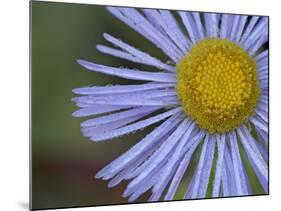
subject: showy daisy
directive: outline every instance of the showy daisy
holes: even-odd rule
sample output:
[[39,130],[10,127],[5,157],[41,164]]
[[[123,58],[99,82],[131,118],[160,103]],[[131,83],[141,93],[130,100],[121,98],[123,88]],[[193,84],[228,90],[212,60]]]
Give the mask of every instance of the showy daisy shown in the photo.
[[[104,38],[115,47],[98,45],[97,48],[100,52],[136,63],[136,68],[112,67],[81,60],[77,62],[88,70],[123,78],[142,81],[142,84],[120,85],[86,87],[74,89],[74,93],[81,95],[72,99],[80,109],[72,114],[76,117],[98,115],[81,123],[83,135],[95,142],[103,141],[126,135],[158,123],[155,128],[134,146],[97,173],[96,178],[110,180],[108,186],[112,187],[124,180],[129,180],[128,185],[123,195],[133,202],[142,194],[148,191],[152,192],[149,201],[172,200],[180,185],[196,150],[200,155],[192,178],[187,185],[183,199],[227,196],[252,195],[251,180],[245,167],[246,162],[256,175],[265,193],[268,193],[268,17],[208,13],[188,12],[180,11],[175,13],[165,10],[107,7],[109,12],[147,39],[169,57],[170,61],[164,62],[111,35],[104,33]],[[137,63],[159,69],[156,72],[138,70]],[[212,191],[207,196],[207,189]]]

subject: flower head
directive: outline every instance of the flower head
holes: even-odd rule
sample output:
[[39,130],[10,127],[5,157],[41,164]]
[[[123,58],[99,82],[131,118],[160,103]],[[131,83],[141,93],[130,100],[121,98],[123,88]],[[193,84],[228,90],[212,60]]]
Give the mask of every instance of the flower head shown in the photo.
[[[139,85],[121,85],[75,88],[73,92],[82,96],[72,98],[80,109],[72,114],[79,117],[103,114],[81,123],[83,135],[96,142],[110,140],[119,136],[126,135],[157,123],[161,123],[134,146],[97,173],[96,178],[110,179],[109,187],[115,186],[125,179],[130,181],[123,195],[133,201],[146,191],[153,191],[148,201],[156,201],[162,198],[172,201],[197,148],[200,155],[196,168],[183,196],[184,199],[209,197],[206,189],[211,188],[211,197],[247,195],[253,194],[250,180],[240,153],[246,154],[246,159],[255,173],[265,193],[268,192],[268,57],[268,17],[190,12],[179,12],[175,14],[167,10],[144,9],[138,10],[131,8],[108,7],[109,12],[147,39],[171,59],[170,63],[164,62],[106,33],[103,37],[115,47],[98,45],[97,49],[103,53],[140,64],[158,68],[157,73],[120,67],[111,67],[78,59],[79,64],[89,70],[133,80],[146,81]],[[176,21],[175,15],[180,16],[181,22]]]

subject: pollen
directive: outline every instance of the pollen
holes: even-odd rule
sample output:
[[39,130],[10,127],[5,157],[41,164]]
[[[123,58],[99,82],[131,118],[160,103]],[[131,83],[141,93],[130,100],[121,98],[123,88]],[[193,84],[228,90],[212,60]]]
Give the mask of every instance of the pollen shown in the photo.
[[200,128],[208,130],[211,133],[223,133],[234,129],[246,120],[250,116],[254,114],[255,108],[260,95],[259,83],[257,73],[257,65],[254,59],[242,48],[235,43],[226,39],[207,38],[194,45],[188,53],[177,65],[177,94],[181,104],[187,116],[195,120]]

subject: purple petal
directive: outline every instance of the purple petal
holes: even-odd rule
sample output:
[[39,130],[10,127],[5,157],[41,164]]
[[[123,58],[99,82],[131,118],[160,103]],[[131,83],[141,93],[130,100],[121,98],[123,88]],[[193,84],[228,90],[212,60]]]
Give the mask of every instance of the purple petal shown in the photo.
[[268,61],[268,51],[269,53],[268,49],[266,50],[265,50],[259,54],[255,57],[257,63],[260,63],[258,62],[264,59],[267,59]]
[[149,72],[137,70],[122,68],[111,67],[98,64],[97,64],[83,60],[78,60],[78,63],[82,66],[89,70],[119,77],[126,78],[126,79],[141,80],[153,81],[162,82],[174,82],[176,81],[175,76],[175,74],[168,73],[164,73],[156,72],[158,73],[153,72]]
[[75,117],[85,117],[87,116],[100,114],[110,112],[116,111],[132,107],[133,106],[127,106],[109,105],[89,105],[89,107],[83,108],[76,111],[72,114]]
[[173,87],[176,85],[173,83],[163,83],[152,82],[143,84],[139,85],[118,85],[104,86],[96,87],[98,86],[92,87],[86,87],[73,89],[73,92],[77,94],[86,95],[93,95],[110,94],[127,93],[136,92],[140,92],[148,90],[152,90],[162,88],[168,88]]
[[135,160],[147,151],[164,136],[182,121],[182,117],[180,117],[177,115],[173,115],[150,133],[138,143],[125,153],[120,156],[99,172],[96,176],[98,178],[102,177],[106,175],[113,175],[113,176],[128,165],[133,164]]
[[200,40],[204,39],[205,35],[203,26],[201,21],[200,16],[198,12],[192,12],[192,15],[194,19],[195,24],[198,34],[199,40]]
[[118,128],[118,129],[107,132],[96,134],[91,137],[92,140],[99,141],[103,140],[110,139],[124,135],[141,129],[156,123],[163,120],[172,115],[178,113],[182,111],[181,108],[174,108],[176,109],[172,109],[164,113],[154,116],[138,122],[132,124],[124,127]]
[[198,35],[198,33],[196,29],[196,25],[194,20],[192,16],[192,14],[193,13],[180,11],[179,14],[185,27],[192,42],[195,43],[200,40],[199,39],[200,35]]
[[192,156],[195,150],[203,137],[204,133],[202,131],[196,135],[191,141],[193,143],[191,147],[189,147],[184,156],[184,157],[179,164],[178,168],[175,174],[168,190],[165,196],[165,200],[172,200],[174,196],[182,178],[190,162]]
[[246,26],[245,31],[242,36],[240,41],[240,45],[241,44],[248,38],[257,22],[259,19],[259,17],[257,16],[252,16],[250,20],[248,25]]
[[269,32],[267,32],[268,23],[268,19],[269,18],[265,17],[260,18],[260,19],[247,38],[247,39],[241,44],[247,48],[245,49],[247,49],[261,37],[262,37]]
[[186,54],[189,48],[189,42],[190,42],[186,36],[184,35],[179,26],[177,22],[171,12],[167,10],[159,10],[160,14],[160,15],[162,18],[160,19],[164,30],[178,47],[184,53],[182,54]]
[[[233,164],[231,155],[229,150],[229,146],[226,145],[225,147],[224,158],[225,162],[224,160],[223,168],[225,168],[227,177],[228,191],[230,196],[237,196],[237,189],[234,174],[233,175],[234,170],[234,166]],[[228,140],[229,142],[229,139]]]
[[215,177],[213,183],[213,188],[212,197],[219,197],[220,188],[222,173],[223,160],[224,156],[225,146],[226,139],[225,138],[225,134],[221,134],[223,135],[218,135],[216,142],[217,142],[218,154],[218,156],[216,164]]
[[178,127],[160,147],[157,154],[151,157],[150,159],[154,160],[153,161],[142,173],[135,178],[129,183],[128,188],[131,188],[135,186],[139,183],[155,170],[155,166],[156,168],[164,158],[169,154],[176,144],[178,144],[180,139],[184,134],[186,128],[188,124],[191,124],[186,120],[184,120]]
[[197,198],[200,185],[202,172],[203,172],[204,163],[206,154],[208,153],[208,144],[210,139],[209,136],[207,136],[204,141],[204,144],[202,148],[200,157],[199,162],[197,166],[196,174],[194,184],[191,193],[191,198]]
[[133,108],[129,110],[124,111],[99,117],[93,119],[87,120],[81,123],[81,126],[84,127],[96,126],[112,122],[117,121],[141,114],[147,113],[151,113],[161,108],[162,107],[136,107],[138,108]]
[[250,134],[245,127],[245,125],[237,130],[240,137],[241,142],[244,148],[249,159],[251,159],[255,164],[260,174],[264,177],[267,182],[268,180],[268,167],[265,162],[259,150],[254,141],[254,139]]
[[[144,113],[133,116],[119,120],[105,124],[91,127],[86,127],[82,128],[82,132],[84,136],[89,137],[95,136],[97,134],[102,133],[109,132],[113,130],[124,126],[130,123],[132,123],[142,118],[152,112],[147,112],[145,113]],[[96,140],[92,138],[90,139],[95,142],[102,141],[106,141],[104,140]]]
[[[174,90],[146,90],[148,91],[144,91],[137,93],[124,93],[111,95],[97,96],[86,96],[76,97],[72,99],[74,102],[81,103],[95,104],[110,105],[130,105],[130,106],[134,105],[139,106],[146,105],[151,106],[172,105],[176,105],[178,104],[176,94]],[[167,100],[166,97],[173,97],[175,98],[171,100]]]
[[248,18],[248,16],[243,15],[239,15],[239,21],[235,29],[236,30],[233,30],[234,35],[233,38],[235,42],[239,42],[242,36],[242,33],[246,24],[246,22]]
[[202,198],[206,197],[207,188],[210,180],[210,176],[211,170],[213,163],[214,154],[215,146],[215,140],[214,136],[211,136],[209,140],[209,142],[207,148],[204,164],[204,167],[203,167],[200,180],[201,180],[200,183],[198,191],[198,198]]
[[243,164],[241,158],[238,145],[236,134],[237,133],[233,132],[229,134],[230,138],[231,150],[232,157],[234,170],[234,174],[237,190],[237,194],[240,195],[247,195],[249,194],[248,191],[245,177]]
[[230,37],[231,29],[232,31],[232,26],[234,18],[234,15],[223,14],[221,18],[221,23],[220,38],[225,39]]
[[153,43],[172,59],[174,60],[172,61],[178,62],[179,60],[183,55],[175,45],[165,36],[160,32],[142,15],[135,9],[131,8],[121,8],[107,7],[109,11],[113,14],[118,18],[127,24],[132,28],[141,34]]
[[220,18],[218,14],[212,13],[204,13],[205,27],[207,34],[208,37],[213,37],[217,38],[218,36],[219,29],[218,26],[219,22],[219,18]]
[[168,183],[173,175],[173,172],[175,172],[179,162],[182,157],[183,157],[184,153],[184,146],[189,140],[191,133],[196,125],[193,123],[187,127],[185,133],[177,145],[172,155],[163,169],[162,173],[158,179],[157,183],[154,185],[152,193],[153,193],[152,198],[154,200],[158,200],[163,192]]
[[268,133],[268,123],[265,122],[259,118],[256,117],[258,116],[252,116],[254,117],[250,117],[249,119],[254,125],[262,130],[267,133]]
[[150,65],[158,68],[161,69],[173,72],[175,72],[175,67],[169,65],[165,63],[164,63],[158,59],[151,56],[147,53],[139,50],[128,44],[106,33],[103,34],[103,35],[105,39],[114,45],[129,53],[135,60],[139,63]]
[[268,38],[269,38],[268,34],[265,34],[261,36],[253,43],[252,44],[249,49],[249,54],[252,55],[252,56],[256,54],[256,53],[262,46],[263,45],[267,42],[268,42]]

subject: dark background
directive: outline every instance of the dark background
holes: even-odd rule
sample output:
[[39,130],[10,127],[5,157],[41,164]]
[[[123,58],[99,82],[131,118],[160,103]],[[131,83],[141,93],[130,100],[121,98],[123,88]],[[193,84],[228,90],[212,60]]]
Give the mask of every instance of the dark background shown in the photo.
[[[125,183],[109,189],[106,181],[94,179],[94,175],[103,167],[143,137],[152,127],[135,134],[106,142],[94,143],[82,136],[80,132],[80,122],[85,119],[74,118],[70,115],[78,108],[70,101],[74,95],[71,90],[78,87],[93,85],[122,84],[135,83],[134,81],[129,81],[88,71],[77,64],[76,60],[81,58],[103,64],[117,66],[136,67],[135,64],[99,53],[95,48],[95,44],[107,44],[102,35],[103,31],[109,33],[165,61],[169,60],[159,50],[138,34],[107,12],[105,6],[42,2],[31,2],[32,64],[32,137],[31,141],[32,147],[32,208],[43,208],[111,204],[125,203],[128,201],[121,196],[126,186]],[[199,153],[197,153],[184,181],[176,195],[176,199],[181,199],[185,191],[187,183],[191,175]],[[255,176],[246,162],[247,170],[254,186],[254,192],[258,194],[263,192]],[[146,193],[138,202],[145,201],[150,193]],[[142,65],[137,65],[137,69],[152,70]]]

